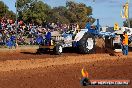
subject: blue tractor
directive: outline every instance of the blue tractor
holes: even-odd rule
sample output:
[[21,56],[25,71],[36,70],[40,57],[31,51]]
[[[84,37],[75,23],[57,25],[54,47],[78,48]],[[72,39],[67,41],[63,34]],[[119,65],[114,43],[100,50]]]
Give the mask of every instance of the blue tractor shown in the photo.
[[[63,52],[63,48],[71,47],[72,48],[77,48],[77,49],[80,53],[85,54],[93,53],[95,49],[95,38],[98,37],[107,36],[111,37],[109,36],[114,36],[114,34],[108,32],[102,33],[104,32],[100,32],[99,18],[98,20],[97,18],[97,25],[93,27],[91,26],[90,22],[86,23],[86,25],[85,29],[75,30],[71,32],[65,32],[61,34],[57,34],[57,36],[55,32],[54,34],[55,30],[54,32],[51,32],[51,36],[50,41],[48,40],[50,43],[49,42],[47,46],[47,43],[43,42],[42,45],[41,43],[38,50],[45,51],[43,50],[53,51],[55,55],[56,53],[57,55],[61,54]],[[44,41],[47,41],[45,38]]]

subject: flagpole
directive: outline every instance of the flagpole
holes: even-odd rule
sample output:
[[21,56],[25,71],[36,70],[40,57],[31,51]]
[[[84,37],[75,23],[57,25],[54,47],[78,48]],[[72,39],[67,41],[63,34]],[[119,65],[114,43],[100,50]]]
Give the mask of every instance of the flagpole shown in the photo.
[[129,9],[130,5],[129,7],[130,3],[129,5],[130,0],[128,0],[128,20],[127,18],[128,22],[128,28],[130,28],[130,22],[129,15],[130,13],[129,14],[130,8]]

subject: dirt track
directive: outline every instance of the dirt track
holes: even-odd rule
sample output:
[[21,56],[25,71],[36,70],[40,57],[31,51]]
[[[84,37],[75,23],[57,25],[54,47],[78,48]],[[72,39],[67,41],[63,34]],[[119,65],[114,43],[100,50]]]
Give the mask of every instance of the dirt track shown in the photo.
[[[34,54],[35,50],[36,49],[25,48],[27,49],[20,50],[22,49],[12,50],[0,50],[0,56],[1,54],[0,61],[0,88],[78,88],[82,87],[80,84],[81,74],[80,70],[84,67],[89,73],[90,80],[91,79],[128,79],[132,80],[132,75],[131,77],[132,69],[132,52],[129,53],[129,56],[111,56],[108,54],[101,54],[101,53],[89,55],[83,55],[74,53],[68,54],[70,53],[64,53],[63,55],[59,56],[47,54],[39,55]],[[100,86],[95,88],[132,88],[132,84],[128,86],[118,87],[120,86],[115,87],[111,86],[112,87],[104,87]],[[95,87],[91,87],[89,88],[93,88]]]

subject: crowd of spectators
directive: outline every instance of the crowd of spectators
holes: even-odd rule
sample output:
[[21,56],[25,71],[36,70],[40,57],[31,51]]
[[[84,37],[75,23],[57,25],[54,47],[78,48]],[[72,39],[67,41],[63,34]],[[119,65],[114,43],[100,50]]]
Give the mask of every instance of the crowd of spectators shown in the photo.
[[[0,21],[0,45],[6,45],[10,48],[12,48],[12,46],[16,46],[15,47],[18,45],[32,45],[40,43],[36,40],[41,36],[41,37],[45,37],[44,36],[49,30],[52,31],[57,31],[61,32],[61,33],[66,31],[70,29],[72,29],[70,25],[64,24],[58,23],[60,22],[54,23],[50,23],[45,21],[41,26],[35,25],[32,23],[25,24],[23,21],[18,21],[16,25],[16,22],[10,19],[4,18],[3,17]],[[73,25],[72,27],[74,27]]]

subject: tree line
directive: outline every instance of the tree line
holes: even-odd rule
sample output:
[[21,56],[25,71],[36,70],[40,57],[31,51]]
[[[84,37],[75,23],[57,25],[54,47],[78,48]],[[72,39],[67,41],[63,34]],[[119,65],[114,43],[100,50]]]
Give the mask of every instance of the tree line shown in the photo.
[[[18,15],[17,14],[18,20],[22,20],[26,23],[33,23],[39,25],[40,25],[47,21],[48,22],[54,22],[54,23],[58,22],[63,24],[78,23],[80,26],[80,28],[84,28],[85,25],[87,21],[90,21],[92,24],[95,20],[92,16],[92,11],[93,11],[91,6],[86,6],[86,4],[82,3],[78,3],[70,1],[68,1],[66,2],[66,6],[62,6],[54,7],[53,8],[47,4],[42,1],[38,0],[17,0],[17,3],[16,3]],[[11,10],[10,12],[9,9],[1,0],[0,3],[0,19],[5,16],[14,20],[15,20],[15,12],[14,14]],[[124,26],[127,26],[127,21],[124,21]],[[132,18],[131,20],[131,28],[132,26]]]
[[[80,3],[76,3],[71,1],[67,1],[66,4],[66,6],[62,6],[56,7],[51,8],[50,6],[45,3],[41,1],[33,0],[35,1],[31,0],[19,0],[18,3],[18,8],[21,9],[21,8],[26,7],[21,11],[19,13],[19,19],[22,19],[27,22],[31,22],[37,24],[44,24],[42,23],[46,21],[50,22],[54,22],[54,23],[58,22],[64,24],[74,23],[78,23],[81,27],[84,27],[85,24],[88,20],[92,22],[92,24],[95,20],[95,19],[91,17],[92,13],[92,7],[88,6],[84,5],[86,4]],[[24,6],[27,5],[28,2],[28,6]]]
[[[22,20],[26,22],[24,23],[32,23],[40,25],[44,23],[43,22],[47,21],[48,22],[54,22],[54,23],[58,22],[64,24],[74,23],[78,23],[81,27],[84,27],[85,24],[88,20],[92,22],[92,23],[96,20],[91,16],[92,14],[92,7],[90,6],[86,6],[86,5],[82,3],[78,3],[70,1],[68,1],[66,2],[66,6],[62,6],[50,8],[52,7],[42,1],[36,0],[17,0],[17,3],[16,3],[18,15],[17,14],[18,20]],[[4,16],[4,12],[6,9],[6,14],[10,16],[7,17],[13,17],[11,18],[15,20],[15,15],[11,10],[10,12],[8,8],[1,0],[0,2],[0,9],[2,10],[0,14],[0,17],[3,17]]]

